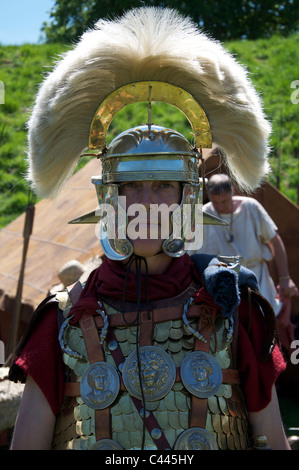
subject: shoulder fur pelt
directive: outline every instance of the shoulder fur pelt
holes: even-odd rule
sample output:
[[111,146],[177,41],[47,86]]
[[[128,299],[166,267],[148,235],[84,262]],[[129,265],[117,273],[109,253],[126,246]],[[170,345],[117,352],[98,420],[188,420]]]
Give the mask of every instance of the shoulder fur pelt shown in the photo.
[[260,99],[249,80],[245,69],[216,41],[211,39],[197,29],[190,19],[183,17],[174,10],[151,7],[133,9],[122,17],[111,21],[99,21],[92,30],[87,31],[72,50],[65,53],[41,85],[29,122],[28,177],[35,191],[42,197],[53,197],[72,173],[82,152],[88,145],[89,131],[92,119],[99,105],[114,90],[126,84],[146,80],[164,81],[178,86],[191,93],[205,111],[210,122],[214,144],[220,147],[224,152],[230,172],[241,188],[249,191],[258,186],[269,169],[267,160],[270,126],[264,115]]

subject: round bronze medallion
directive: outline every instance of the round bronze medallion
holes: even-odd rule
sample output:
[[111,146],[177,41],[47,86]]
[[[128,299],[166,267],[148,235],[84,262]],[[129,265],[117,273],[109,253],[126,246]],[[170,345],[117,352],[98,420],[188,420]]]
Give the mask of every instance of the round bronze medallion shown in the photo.
[[176,441],[174,446],[174,450],[218,450],[218,446],[216,440],[213,435],[205,429],[198,427],[193,427],[186,430],[180,434]]
[[118,373],[111,365],[104,362],[95,362],[87,368],[82,376],[80,384],[80,393],[85,404],[94,409],[104,409],[114,402],[119,392],[120,386],[120,381]]
[[[165,396],[171,389],[175,381],[176,375],[176,368],[169,354],[161,348],[154,346],[143,346],[139,348],[139,356],[144,399],[149,402],[158,400]],[[140,399],[142,398],[140,387],[139,370],[137,351],[133,351],[127,358],[124,364],[122,375],[124,384],[130,395]]]
[[192,394],[200,398],[207,398],[214,395],[218,390],[222,383],[222,371],[217,361],[209,354],[202,351],[193,351],[184,358],[180,367],[180,373],[181,379],[186,389]]
[[111,439],[102,439],[100,440],[95,442],[90,449],[91,450],[123,450],[122,446],[115,441]]

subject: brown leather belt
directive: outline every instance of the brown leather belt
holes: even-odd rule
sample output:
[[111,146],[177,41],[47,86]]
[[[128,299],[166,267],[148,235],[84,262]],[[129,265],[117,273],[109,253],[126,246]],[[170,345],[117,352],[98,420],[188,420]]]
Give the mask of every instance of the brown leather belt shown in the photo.
[[[158,323],[171,320],[178,320],[182,318],[183,310],[184,306],[173,306],[175,307],[170,307],[155,309],[149,312],[147,311],[140,311],[140,321],[141,325],[144,321],[146,324],[149,320],[149,314],[151,314],[150,323]],[[117,313],[109,315],[109,326],[113,328],[113,327],[117,327],[128,326],[128,325],[133,326],[137,324],[136,311],[134,312],[127,312],[123,315],[122,313]],[[202,307],[199,305],[194,305],[189,305],[188,312],[188,318],[194,318],[199,317],[200,313],[199,307]],[[95,322],[98,328],[102,328],[104,324],[104,319],[100,316],[95,316]],[[208,309],[211,315],[215,316],[217,311],[215,308],[204,306],[205,310]]]
[[[222,369],[223,384],[240,384],[239,370],[234,369]],[[80,396],[80,382],[66,382],[64,385],[64,396],[69,397],[76,397]],[[180,373],[180,369],[176,367],[176,382],[181,382]],[[121,378],[120,379],[120,390],[125,391],[126,389]]]
[[[100,361],[105,361],[104,353],[101,345],[99,340],[99,336],[96,324],[95,325],[94,317],[90,315],[84,314],[81,318],[79,322],[80,327],[82,331],[86,349],[88,356],[90,364]],[[95,432],[96,440],[105,439],[103,438],[110,439],[111,437],[110,414],[110,408],[108,407],[101,410],[95,410]],[[79,392],[76,396],[80,396],[80,389]]]

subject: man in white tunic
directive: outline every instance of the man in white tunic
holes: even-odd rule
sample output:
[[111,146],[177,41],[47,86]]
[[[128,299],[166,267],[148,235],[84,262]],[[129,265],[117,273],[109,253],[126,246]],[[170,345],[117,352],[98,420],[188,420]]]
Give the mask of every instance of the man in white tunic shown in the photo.
[[[228,226],[212,225],[203,225],[203,244],[200,250],[203,253],[226,256],[240,256],[240,263],[254,272],[257,277],[262,295],[271,303],[276,315],[283,309],[284,305],[289,303],[289,298],[294,295],[298,295],[298,291],[289,274],[286,251],[282,240],[277,231],[277,226],[262,206],[255,199],[241,196],[233,196],[233,191],[229,177],[223,173],[211,176],[207,187],[209,202],[203,206],[203,211],[221,218],[226,222]],[[279,289],[278,293],[270,275],[267,264],[273,258],[279,274]]]

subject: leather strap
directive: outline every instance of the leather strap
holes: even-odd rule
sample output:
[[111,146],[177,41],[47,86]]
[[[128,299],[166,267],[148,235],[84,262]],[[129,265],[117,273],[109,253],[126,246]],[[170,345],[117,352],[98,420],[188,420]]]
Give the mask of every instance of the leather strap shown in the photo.
[[[165,321],[174,320],[178,320],[182,318],[183,310],[183,305],[160,308],[149,311],[143,311],[140,313],[141,337],[145,334],[148,336],[144,339],[144,344],[151,344],[149,338],[153,331],[153,324]],[[127,326],[128,322],[131,325],[136,325],[137,321],[136,315],[136,311],[134,311],[125,313],[125,320],[122,313],[116,313],[112,315],[109,315],[109,327],[120,327]],[[82,286],[79,280],[70,288],[69,293],[73,306],[77,301],[82,291]],[[188,311],[188,318],[195,318],[200,316],[202,306],[196,305],[190,305]],[[104,324],[103,318],[96,315],[95,320],[97,328],[102,328]],[[211,315],[215,316],[217,311],[216,308],[204,306],[204,309],[209,311]]]
[[191,400],[191,408],[190,423],[190,427],[200,427],[204,429],[205,429],[206,425],[208,403],[208,399],[206,398],[201,398],[197,397],[194,395],[192,395]]
[[265,337],[264,349],[262,358],[263,362],[267,360],[272,352],[275,345],[278,341],[278,336],[276,323],[276,319],[274,311],[270,303],[259,291],[251,290],[251,299],[257,304],[259,308],[262,312],[265,319],[266,339]]
[[239,384],[241,383],[240,378],[239,371],[235,369],[222,369],[222,378],[223,376],[222,383],[225,384]]
[[99,361],[103,361],[105,360],[103,351],[102,347],[100,343],[99,336],[97,328],[94,317],[85,313],[82,316],[79,322],[79,325],[82,331],[86,349],[88,357],[90,364]]
[[[201,311],[202,315],[200,316],[198,324],[198,331],[204,338],[205,342],[200,340],[197,337],[195,340],[194,351],[202,351],[208,353],[210,348],[210,339],[212,331],[212,326],[214,322],[216,314],[211,315],[209,310],[205,307]],[[191,400],[190,427],[200,427],[205,429],[206,425],[207,416],[208,410],[208,398],[202,398],[192,395]],[[189,317],[189,310],[188,315]]]
[[80,281],[77,281],[76,283],[70,286],[69,286],[68,290],[69,296],[73,306],[78,301],[83,288],[82,289],[82,285]]
[[[240,384],[239,370],[233,369],[222,369],[222,373],[223,379],[222,384]],[[80,382],[66,382],[64,386],[64,397],[76,397],[80,396]],[[180,369],[179,366],[176,370],[176,382],[181,382],[180,373]],[[126,389],[121,379],[120,390],[125,391]]]
[[[178,320],[182,318],[183,310],[183,306],[177,306],[173,307],[170,307],[152,310],[152,323],[158,323],[171,320]],[[132,326],[137,324],[136,314],[136,310],[135,312],[125,312],[125,321],[122,313],[118,313],[109,315],[109,326],[113,328],[114,327],[118,327],[127,326],[128,322]],[[209,311],[211,316],[215,316],[217,311],[216,308],[209,307],[200,305],[191,305],[188,310],[188,318],[195,318],[200,316],[202,308]],[[99,316],[94,319],[98,328],[102,328],[104,323],[103,318]],[[141,312],[146,314],[149,312]]]
[[[100,343],[98,331],[94,319],[94,317],[85,313],[81,318],[79,322],[80,327],[82,331],[86,349],[88,356],[90,364],[100,361],[105,361],[105,359],[102,347]],[[110,407],[107,407],[101,410],[95,410],[95,434],[96,440],[105,439],[103,438],[111,439]]]
[[[150,434],[158,449],[161,450],[170,449],[171,447],[169,443],[163,433],[157,420],[152,412],[150,412],[143,417],[145,425],[147,428]],[[109,328],[107,333],[106,340],[109,349],[109,343],[112,342],[117,345],[116,349],[115,345],[111,351],[111,353],[118,369],[120,365],[124,363],[125,359],[115,335],[113,328]],[[135,397],[130,395],[130,399],[131,398],[137,410],[141,416],[143,405],[141,401]],[[160,431],[160,437],[156,438],[151,432],[155,429]],[[123,389],[125,389],[124,385],[122,384]]]
[[154,314],[153,316],[153,311],[144,311],[140,312],[140,328],[139,345],[141,346],[150,345],[152,344],[153,336],[153,330],[154,324],[153,320]]

